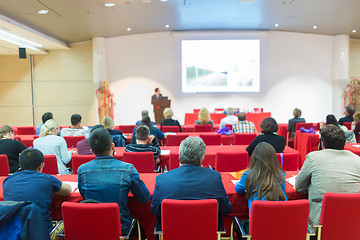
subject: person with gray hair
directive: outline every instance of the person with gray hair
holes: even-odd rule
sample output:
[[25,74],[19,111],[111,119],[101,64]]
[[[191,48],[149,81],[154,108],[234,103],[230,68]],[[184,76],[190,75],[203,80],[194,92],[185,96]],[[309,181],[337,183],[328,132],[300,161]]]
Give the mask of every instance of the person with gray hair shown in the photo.
[[[149,116],[149,114],[148,110],[145,109],[141,111],[141,120],[138,120],[135,124],[135,125],[140,126],[142,123],[142,119],[147,116]],[[151,120],[151,124],[155,127],[157,127],[156,123],[152,121]]]
[[226,110],[227,116],[225,118],[221,119],[220,124],[220,129],[226,126],[226,124],[230,124],[232,125],[237,122],[238,119],[237,118],[234,114],[235,113],[235,109],[230,107]]
[[202,139],[198,137],[189,137],[181,142],[179,150],[180,167],[164,173],[156,177],[156,182],[151,207],[152,213],[157,217],[155,228],[160,231],[161,227],[161,204],[164,199],[202,199],[217,199],[219,211],[219,221],[221,227],[222,221],[221,216],[225,216],[231,212],[231,205],[226,194],[222,181],[220,173],[211,169],[200,166],[206,154],[206,146]]

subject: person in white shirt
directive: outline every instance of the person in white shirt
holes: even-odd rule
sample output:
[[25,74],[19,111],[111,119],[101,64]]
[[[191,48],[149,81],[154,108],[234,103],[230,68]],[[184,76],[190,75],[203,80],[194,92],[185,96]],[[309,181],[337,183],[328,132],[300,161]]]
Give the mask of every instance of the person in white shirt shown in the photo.
[[226,124],[230,124],[232,125],[238,121],[238,119],[235,115],[234,117],[234,112],[235,112],[234,108],[231,108],[231,107],[226,110],[227,116],[225,118],[221,119],[220,125],[220,129],[224,127],[225,127]]
[[89,135],[85,129],[81,126],[82,121],[81,123],[82,118],[81,115],[77,114],[73,114],[71,117],[71,123],[72,127],[70,128],[65,128],[61,129],[61,137],[68,136],[85,136],[86,139],[87,137],[88,139]]

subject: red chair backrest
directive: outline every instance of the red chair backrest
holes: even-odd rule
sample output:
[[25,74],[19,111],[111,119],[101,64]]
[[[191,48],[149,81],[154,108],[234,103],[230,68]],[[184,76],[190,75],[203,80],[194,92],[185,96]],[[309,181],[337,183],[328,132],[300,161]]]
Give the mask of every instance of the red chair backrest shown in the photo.
[[201,125],[203,124],[195,124],[195,132],[212,132],[213,130],[213,128],[211,124]]
[[297,171],[299,168],[299,161],[300,155],[297,153],[283,153],[283,159],[281,163],[281,155],[282,154],[278,153],[276,154],[280,164],[281,165],[282,163],[282,167],[284,171]]
[[309,129],[313,127],[314,126],[313,123],[309,123],[297,122],[296,125],[295,131],[296,129],[296,131],[300,129],[302,127],[306,128],[304,129]]
[[44,162],[45,164],[43,169],[42,172],[43,173],[54,175],[56,175],[58,174],[58,170],[57,159],[56,155],[44,155]]
[[205,145],[221,145],[221,135],[219,134],[200,134],[199,137],[204,141]]
[[218,216],[218,203],[216,199],[193,200],[184,200],[164,199],[161,204],[161,220],[164,239],[178,240],[182,239],[191,240],[197,240],[201,239],[212,240],[217,240]]
[[73,173],[76,174],[77,174],[77,169],[78,171],[79,166],[85,163],[89,162],[97,157],[94,155],[73,155],[72,158],[72,165]]
[[177,152],[170,152],[169,161],[169,170],[171,170],[179,167],[180,166],[179,157],[179,153]]
[[17,134],[20,135],[36,135],[36,127],[30,126],[24,126],[22,127],[17,127]]
[[17,140],[21,142],[21,137],[19,136],[14,136],[14,140]]
[[163,124],[161,131],[164,132],[180,132],[180,130],[179,126],[164,126]]
[[166,146],[180,146],[180,144],[183,140],[189,136],[190,135],[185,134],[183,135],[167,135],[166,140]]
[[352,122],[345,122],[342,124],[346,127],[347,127],[348,130],[352,130],[352,126],[351,128],[352,124]]
[[255,133],[246,134],[244,133],[236,133],[234,139],[234,144],[237,145],[248,145],[256,138],[257,134]]
[[67,240],[90,239],[118,239],[121,235],[121,231],[120,216],[119,207],[117,203],[85,203],[67,202],[63,202],[62,207],[61,205],[66,238]]
[[8,160],[7,155],[3,154],[0,154],[0,176],[8,176],[10,172],[9,164]]
[[213,122],[215,124],[220,124],[221,120],[222,119],[226,117],[228,115],[224,114],[214,113],[210,113],[210,118]]
[[136,126],[137,125],[119,125],[118,127],[121,132],[124,133],[133,133],[133,131]]
[[154,156],[153,152],[124,152],[123,157],[123,161],[126,162],[133,164],[139,173],[153,173],[155,168],[154,161]]
[[230,124],[226,124],[225,126],[229,128],[231,130],[232,130],[232,126],[234,125]]
[[360,210],[360,193],[325,193],[323,200],[320,218],[320,224],[323,225],[321,233],[321,240],[333,240],[338,239],[355,240],[359,238],[360,234],[359,222]]
[[193,113],[198,114],[200,110],[201,109],[193,109]]
[[[267,239],[288,240],[301,240],[306,239],[308,224],[309,211],[310,205],[308,200],[277,201],[266,201],[256,200],[252,203],[250,217],[249,233],[252,237],[253,240]],[[274,231],[275,225],[282,223],[281,231]]]
[[67,147],[70,148],[74,147],[76,148],[77,143],[82,140],[85,139],[85,136],[65,136],[62,138],[64,138],[67,144]]
[[215,163],[215,170],[221,172],[236,172],[247,168],[248,162],[248,153],[246,152],[219,152],[216,154]]

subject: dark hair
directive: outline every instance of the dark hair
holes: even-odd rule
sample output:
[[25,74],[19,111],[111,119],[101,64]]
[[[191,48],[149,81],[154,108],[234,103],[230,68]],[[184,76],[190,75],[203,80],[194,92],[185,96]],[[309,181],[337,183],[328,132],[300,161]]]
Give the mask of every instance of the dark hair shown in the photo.
[[238,120],[241,121],[245,121],[246,119],[246,113],[242,112],[238,112]]
[[345,133],[342,129],[337,126],[330,124],[324,126],[321,132],[321,140],[323,143],[326,149],[330,149],[343,150],[345,145],[346,140]]
[[160,88],[155,88],[155,94],[159,89]]
[[29,148],[24,150],[20,153],[19,159],[19,163],[21,170],[36,170],[44,161],[44,156],[42,152],[37,149],[33,148]]
[[81,115],[77,114],[73,114],[71,117],[71,125],[74,126],[81,122],[82,118]]
[[89,139],[89,144],[92,151],[96,156],[107,155],[109,154],[112,144],[112,139],[110,133],[104,128],[99,128],[91,132]]
[[339,124],[336,118],[333,114],[330,114],[326,116],[326,125],[331,124],[335,125],[336,126],[340,125]]
[[42,116],[42,121],[44,124],[47,120],[52,119],[53,119],[53,114],[50,112],[45,112]]
[[277,132],[278,128],[278,125],[275,119],[270,117],[268,117],[263,120],[260,126],[262,134],[263,133],[272,133]]
[[354,106],[350,105],[349,104],[346,108],[346,112],[348,112],[348,114],[352,116],[355,112],[355,110]]
[[148,137],[150,132],[149,128],[145,125],[140,125],[140,126],[136,128],[136,134],[135,132],[136,138],[136,139],[141,140],[147,140]]
[[257,144],[252,154],[250,162],[250,172],[248,175],[246,182],[246,196],[248,199],[257,196],[257,199],[265,198],[266,200],[271,201],[285,200],[285,195],[282,186],[285,180],[284,179],[283,170],[280,165],[277,158],[275,150],[271,144],[264,142],[260,142],[262,143]]
[[148,127],[149,129],[149,131],[154,129],[153,128],[150,117],[149,116],[145,116],[142,118],[142,122],[141,125],[144,125]]
[[100,128],[104,128],[104,126],[99,124],[95,125],[94,125],[91,130],[90,133],[95,130]]

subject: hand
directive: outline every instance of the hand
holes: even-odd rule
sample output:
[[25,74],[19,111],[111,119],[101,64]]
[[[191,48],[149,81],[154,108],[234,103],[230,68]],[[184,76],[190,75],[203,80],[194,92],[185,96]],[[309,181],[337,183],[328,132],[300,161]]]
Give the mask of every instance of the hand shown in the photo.
[[157,158],[156,160],[156,164],[160,163],[160,158]]
[[154,135],[150,135],[149,138],[149,143],[151,143],[155,138],[155,136]]

